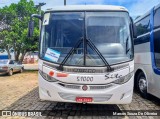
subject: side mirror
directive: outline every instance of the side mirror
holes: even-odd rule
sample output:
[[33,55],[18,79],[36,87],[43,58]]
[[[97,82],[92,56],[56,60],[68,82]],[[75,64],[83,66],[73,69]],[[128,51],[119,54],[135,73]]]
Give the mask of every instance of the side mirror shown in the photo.
[[34,21],[32,20],[30,20],[28,24],[28,37],[32,37],[33,36],[34,26]]
[[42,16],[37,14],[32,14],[30,20],[28,24],[28,37],[32,37],[33,36],[34,26],[34,21],[32,20],[33,16],[35,18],[37,18],[42,21]]
[[133,37],[136,38],[137,38],[137,29],[135,24],[133,24]]

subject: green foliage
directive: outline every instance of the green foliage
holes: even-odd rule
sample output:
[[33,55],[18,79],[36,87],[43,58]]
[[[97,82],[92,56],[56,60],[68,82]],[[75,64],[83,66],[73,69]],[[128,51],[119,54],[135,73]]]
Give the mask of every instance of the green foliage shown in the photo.
[[0,31],[0,40],[2,41],[0,45],[0,49],[4,49],[13,47],[13,48],[15,52],[15,60],[24,60],[21,58],[19,59],[20,54],[23,56],[26,52],[38,50],[38,45],[39,31],[38,20],[35,20],[35,26],[34,33],[34,37],[30,38],[27,37],[28,29],[28,23],[30,19],[31,14],[38,14],[38,12],[37,8],[34,7],[34,2],[31,0],[29,1],[25,0],[21,0],[16,4],[14,4],[14,3],[9,6],[6,6],[1,9],[0,10],[0,21],[1,21],[7,25],[9,27],[6,29],[2,29],[4,30]]

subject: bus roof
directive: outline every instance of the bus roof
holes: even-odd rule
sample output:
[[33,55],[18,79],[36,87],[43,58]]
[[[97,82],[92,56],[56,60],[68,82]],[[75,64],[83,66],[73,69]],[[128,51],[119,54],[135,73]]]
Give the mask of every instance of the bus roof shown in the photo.
[[124,11],[128,12],[129,11],[125,8],[121,6],[106,5],[67,5],[65,6],[57,6],[46,10],[46,12],[57,11]]
[[[151,10],[147,11],[147,12],[136,19],[135,19],[134,23],[138,22],[139,21],[144,18],[150,14]],[[158,9],[160,6],[160,4],[157,5],[151,9],[155,8],[154,9],[154,10]]]

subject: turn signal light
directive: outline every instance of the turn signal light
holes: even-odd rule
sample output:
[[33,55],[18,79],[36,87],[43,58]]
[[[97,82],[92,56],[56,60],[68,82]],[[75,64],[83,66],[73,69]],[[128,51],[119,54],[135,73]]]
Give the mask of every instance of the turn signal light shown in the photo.
[[67,77],[68,75],[69,74],[61,73],[57,73],[57,77]]
[[54,72],[52,71],[50,71],[49,74],[49,76],[52,76],[50,77],[54,76]]
[[53,77],[52,77],[40,70],[39,69],[39,74],[47,81],[52,82],[56,82],[57,80]]

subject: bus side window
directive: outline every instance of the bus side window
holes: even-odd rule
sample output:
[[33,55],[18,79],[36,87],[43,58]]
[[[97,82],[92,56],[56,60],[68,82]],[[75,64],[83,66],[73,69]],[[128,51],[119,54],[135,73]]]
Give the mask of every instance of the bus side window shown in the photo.
[[150,19],[149,15],[147,16],[138,22],[136,23],[137,31],[138,31],[137,34],[138,36],[146,33],[150,31]]
[[160,27],[160,8],[159,8],[155,11],[154,20],[154,28]]

